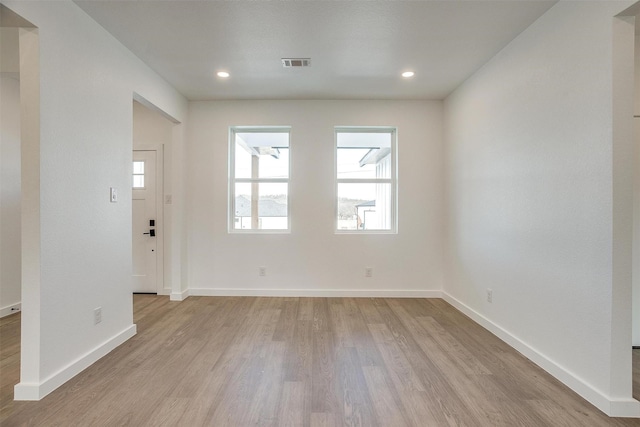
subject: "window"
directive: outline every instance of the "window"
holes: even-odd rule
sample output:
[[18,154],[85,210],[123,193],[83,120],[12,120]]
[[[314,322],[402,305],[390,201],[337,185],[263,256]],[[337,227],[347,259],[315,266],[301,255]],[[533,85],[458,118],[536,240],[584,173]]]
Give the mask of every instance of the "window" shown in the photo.
[[394,128],[336,128],[336,144],[337,232],[377,232],[396,233],[396,132]]
[[288,200],[289,180],[289,150],[290,128],[254,128],[234,127],[230,133],[230,167],[229,231],[254,231],[264,230],[268,231],[289,230]]
[[145,185],[144,178],[145,178],[144,173],[144,165],[145,167],[144,161],[133,161],[133,189],[144,189]]

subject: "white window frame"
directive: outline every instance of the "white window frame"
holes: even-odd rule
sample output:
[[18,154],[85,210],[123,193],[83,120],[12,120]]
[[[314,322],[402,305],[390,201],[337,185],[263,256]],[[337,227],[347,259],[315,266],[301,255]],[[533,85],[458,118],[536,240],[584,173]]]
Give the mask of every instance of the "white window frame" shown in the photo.
[[[290,197],[289,197],[291,173],[291,126],[233,126],[229,128],[229,145],[228,168],[229,174],[228,179],[229,185],[228,192],[229,196],[228,203],[228,232],[235,234],[286,234],[291,232]],[[289,159],[287,173],[288,178],[235,178],[235,151],[236,133],[252,133],[287,133],[289,142]],[[287,183],[287,229],[235,229],[235,191],[236,183],[248,183],[252,184],[269,183]]]
[[[334,132],[334,168],[335,190],[334,230],[336,234],[398,234],[398,213],[397,162],[397,127],[385,126],[374,127],[368,126],[336,126]],[[371,178],[357,179],[338,178],[338,133],[384,133],[391,134],[391,169],[390,178]],[[367,183],[378,184],[387,183],[391,185],[390,220],[391,227],[387,230],[363,229],[349,230],[339,229],[339,205],[338,190],[339,184],[365,184]]]

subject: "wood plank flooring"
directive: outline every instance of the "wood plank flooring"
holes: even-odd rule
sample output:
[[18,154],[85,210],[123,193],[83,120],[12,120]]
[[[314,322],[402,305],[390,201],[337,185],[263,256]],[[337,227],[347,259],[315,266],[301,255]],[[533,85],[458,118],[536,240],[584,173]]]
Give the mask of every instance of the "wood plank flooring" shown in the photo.
[[[439,299],[268,298],[236,297],[191,297],[180,303],[169,301],[167,297],[137,294],[134,298],[134,320],[138,327],[137,335],[39,402],[14,402],[12,388],[19,376],[19,314],[0,320],[0,426],[307,426],[311,427],[344,426],[639,426],[640,420],[609,418],[487,331]],[[640,353],[634,355],[634,369],[640,370]]]

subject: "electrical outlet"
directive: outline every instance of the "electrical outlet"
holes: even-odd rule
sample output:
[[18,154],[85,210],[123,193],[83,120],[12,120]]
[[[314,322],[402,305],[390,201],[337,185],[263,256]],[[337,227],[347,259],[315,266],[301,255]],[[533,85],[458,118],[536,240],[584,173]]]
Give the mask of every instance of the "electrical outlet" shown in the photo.
[[267,271],[266,267],[262,266],[260,267],[258,272],[259,276],[263,277],[267,275]]
[[366,267],[365,270],[365,277],[370,278],[373,276],[373,268],[371,267]]
[[492,303],[492,289],[487,289],[486,294],[487,301],[488,303]]
[[116,203],[118,202],[118,198],[117,189],[113,187],[110,187],[110,202],[112,203]]
[[94,325],[101,323],[102,319],[102,314],[101,307],[98,307],[94,309]]

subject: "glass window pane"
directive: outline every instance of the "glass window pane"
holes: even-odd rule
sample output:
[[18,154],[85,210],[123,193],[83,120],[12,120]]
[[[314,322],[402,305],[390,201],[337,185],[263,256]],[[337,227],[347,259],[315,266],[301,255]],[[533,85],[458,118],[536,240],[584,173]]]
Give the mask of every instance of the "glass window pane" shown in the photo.
[[376,183],[348,184],[340,183],[338,186],[338,230],[391,230],[391,206],[392,202],[391,187],[391,183]]
[[[250,178],[254,177],[253,172],[260,178],[288,178],[289,174],[289,132],[235,132],[235,178]],[[254,160],[257,160],[257,169],[253,171]]]
[[392,130],[376,131],[367,130],[359,131],[355,131],[337,130],[337,147],[341,148],[354,147],[374,147],[387,148],[391,147],[392,137]]
[[235,186],[234,215],[234,229],[252,229],[252,224],[251,217],[252,219],[251,185],[250,183],[236,183]]
[[288,178],[289,172],[289,148],[273,148],[270,155],[259,155],[259,178]]
[[391,177],[391,150],[392,132],[337,132],[337,179],[365,179],[380,178],[387,179]]
[[[235,187],[234,218],[234,229],[286,230],[288,227],[288,184],[284,183],[264,183],[256,184],[257,190],[258,203],[256,216],[254,217],[252,191],[253,185],[250,183],[236,183]],[[255,218],[255,222],[251,219]]]
[[144,175],[133,175],[133,188],[144,188]]
[[288,228],[288,184],[284,183],[259,183],[259,197],[258,214],[260,221],[260,229],[285,230]]
[[136,174],[144,174],[144,161],[134,161],[133,164],[133,173]]
[[252,168],[252,155],[246,146],[237,137],[235,147],[235,178],[251,178]]
[[367,154],[370,150],[369,149],[355,148],[338,148],[337,153],[337,164],[338,178],[341,179],[372,178],[376,178],[375,171],[375,165],[361,163],[361,161]]

